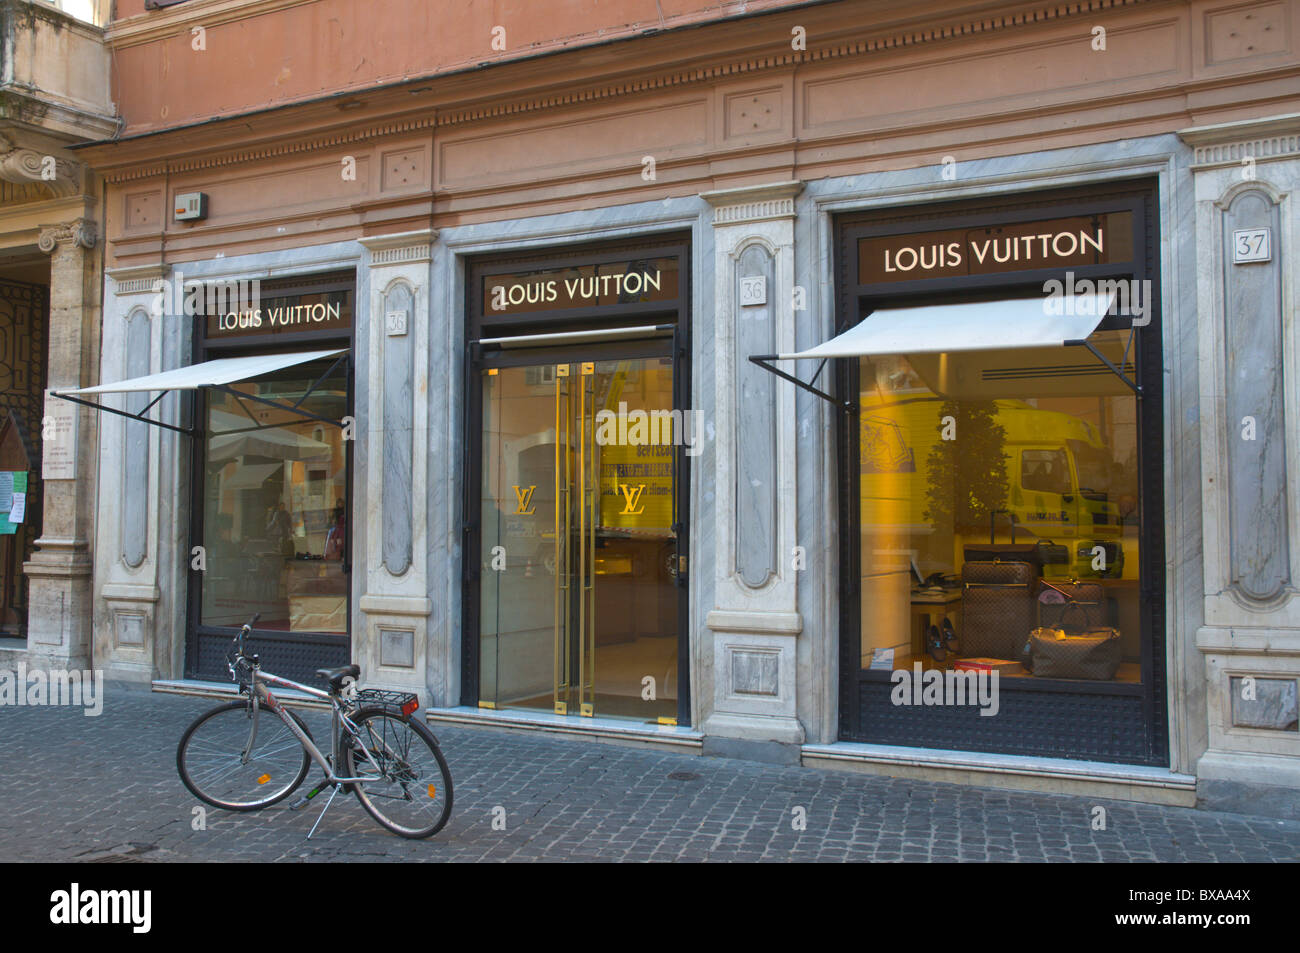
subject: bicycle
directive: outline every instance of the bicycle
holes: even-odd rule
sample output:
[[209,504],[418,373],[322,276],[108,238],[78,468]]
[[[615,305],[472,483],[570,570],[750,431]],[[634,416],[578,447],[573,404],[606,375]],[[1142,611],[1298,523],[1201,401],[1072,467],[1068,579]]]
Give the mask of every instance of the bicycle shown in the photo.
[[[247,812],[263,809],[288,798],[306,779],[313,761],[324,771],[324,779],[289,808],[297,811],[328,787],[333,791],[307,837],[311,837],[340,791],[351,790],[371,817],[394,834],[411,839],[427,838],[441,830],[449,818],[453,800],[452,778],[435,737],[423,723],[409,718],[420,707],[417,694],[355,688],[361,670],[356,664],[316,672],[329,683],[325,692],[261,670],[259,656],[245,654],[244,642],[260,614],[241,627],[227,656],[227,668],[247,698],[228,702],[200,715],[184,732],[177,749],[177,767],[183,784],[201,801],[226,811]],[[267,685],[285,686],[331,703],[331,755],[322,754],[303,720],[276,700]],[[267,723],[260,713],[263,708],[279,717]]]

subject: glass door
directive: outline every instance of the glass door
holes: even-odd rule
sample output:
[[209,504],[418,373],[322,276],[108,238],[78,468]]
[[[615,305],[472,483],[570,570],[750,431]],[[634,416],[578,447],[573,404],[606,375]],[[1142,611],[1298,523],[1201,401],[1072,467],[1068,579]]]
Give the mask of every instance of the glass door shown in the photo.
[[673,410],[673,364],[670,357],[649,357],[481,369],[483,407],[479,597],[479,702],[482,707],[544,710],[560,714],[597,715],[672,722],[678,709],[678,551],[676,497],[678,451],[686,434],[680,411]]

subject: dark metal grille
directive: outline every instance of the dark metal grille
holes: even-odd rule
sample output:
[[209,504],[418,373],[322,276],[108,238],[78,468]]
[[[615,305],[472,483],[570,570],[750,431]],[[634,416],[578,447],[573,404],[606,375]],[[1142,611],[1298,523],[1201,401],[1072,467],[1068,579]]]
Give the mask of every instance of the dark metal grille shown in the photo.
[[922,705],[896,705],[891,702],[891,683],[873,681],[860,684],[861,723],[853,740],[880,744],[1110,762],[1145,764],[1152,760],[1148,753],[1148,727],[1143,719],[1143,697],[1059,692],[1000,690],[998,714],[982,717],[977,706]]
[[47,359],[48,291],[44,286],[4,280],[0,282],[0,433],[10,421],[15,426],[28,465],[27,518],[21,529],[13,536],[0,536],[0,633],[25,636],[28,582],[20,567],[33,553],[35,540],[40,537],[43,511],[41,472],[41,428]]
[[[280,676],[312,686],[325,687],[315,674],[317,668],[336,667],[351,664],[348,636],[278,634],[255,631],[246,642],[246,653],[259,655],[262,669]],[[227,655],[232,649],[233,630],[230,634],[201,632],[195,637],[197,644],[197,663],[191,677],[209,681],[224,682],[232,681],[227,665]]]

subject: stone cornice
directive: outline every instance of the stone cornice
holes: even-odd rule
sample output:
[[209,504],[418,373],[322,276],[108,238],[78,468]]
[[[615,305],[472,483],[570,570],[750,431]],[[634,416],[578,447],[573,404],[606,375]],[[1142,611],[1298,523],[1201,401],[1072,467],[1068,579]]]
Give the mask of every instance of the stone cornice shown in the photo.
[[701,193],[701,197],[714,208],[713,225],[719,226],[795,217],[794,199],[805,185],[800,181],[789,181],[781,183],[742,187]]
[[363,237],[357,241],[371,252],[371,267],[378,267],[402,265],[432,260],[432,245],[436,241],[438,232],[433,228],[385,235]]
[[267,15],[315,1],[311,0],[191,0],[187,3],[161,9],[148,10],[132,17],[114,21],[106,28],[105,39],[113,49],[125,48],[168,38],[188,30],[192,24],[201,24],[206,28],[245,19]]
[[1272,160],[1300,158],[1300,114],[1294,113],[1260,120],[1251,120],[1197,127],[1180,131],[1178,136],[1194,150],[1193,167],[1204,168],[1240,165],[1245,158],[1253,158],[1257,163]]
[[[436,99],[438,88],[431,81],[451,81],[462,74],[447,72],[370,89],[348,91],[353,95],[365,95],[372,103],[372,117],[400,105],[400,112],[361,129],[341,128],[337,106],[340,96],[295,103],[134,136],[115,142],[92,143],[86,147],[88,160],[111,184],[157,175],[230,165],[434,127],[442,127],[617,99],[655,90],[714,81],[729,76],[789,69],[799,65],[873,54],[1066,19],[1092,17],[1103,11],[1153,3],[1158,0],[1079,0],[1067,3],[1041,3],[998,15],[954,17],[943,23],[918,29],[897,29],[858,39],[848,39],[805,51],[793,51],[785,42],[772,53],[731,56],[712,52],[707,61],[655,73],[636,70],[632,79],[577,82],[558,92],[460,105]],[[229,136],[252,129],[259,140],[239,149],[226,148],[195,156],[195,136],[219,129]],[[504,60],[488,71],[503,77],[508,68],[536,70],[536,60]],[[329,132],[310,131],[284,136],[284,126],[295,122],[334,126]],[[172,160],[150,161],[171,142],[191,153]],[[262,0],[248,7],[293,5],[304,0]],[[235,0],[209,0],[202,9],[233,7]],[[429,89],[427,104],[415,106],[411,94],[424,92]],[[800,11],[774,8],[770,15],[791,14]],[[148,164],[138,166],[131,157],[138,156]],[[188,3],[174,9],[200,9]]]
[[106,273],[113,281],[114,293],[119,296],[133,295],[152,290],[154,283],[160,279],[166,279],[171,270],[172,265],[164,263],[153,263],[146,265],[110,269]]

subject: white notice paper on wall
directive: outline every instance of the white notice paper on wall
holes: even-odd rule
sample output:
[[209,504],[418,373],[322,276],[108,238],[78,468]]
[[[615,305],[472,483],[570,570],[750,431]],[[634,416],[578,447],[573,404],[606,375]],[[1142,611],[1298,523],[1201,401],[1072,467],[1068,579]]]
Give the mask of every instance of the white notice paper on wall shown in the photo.
[[8,517],[9,522],[14,524],[23,523],[25,515],[25,492],[15,491],[12,495],[12,508]]
[[47,390],[45,401],[45,416],[42,423],[42,476],[44,480],[75,479],[77,464],[77,405],[62,399],[50,396]]

